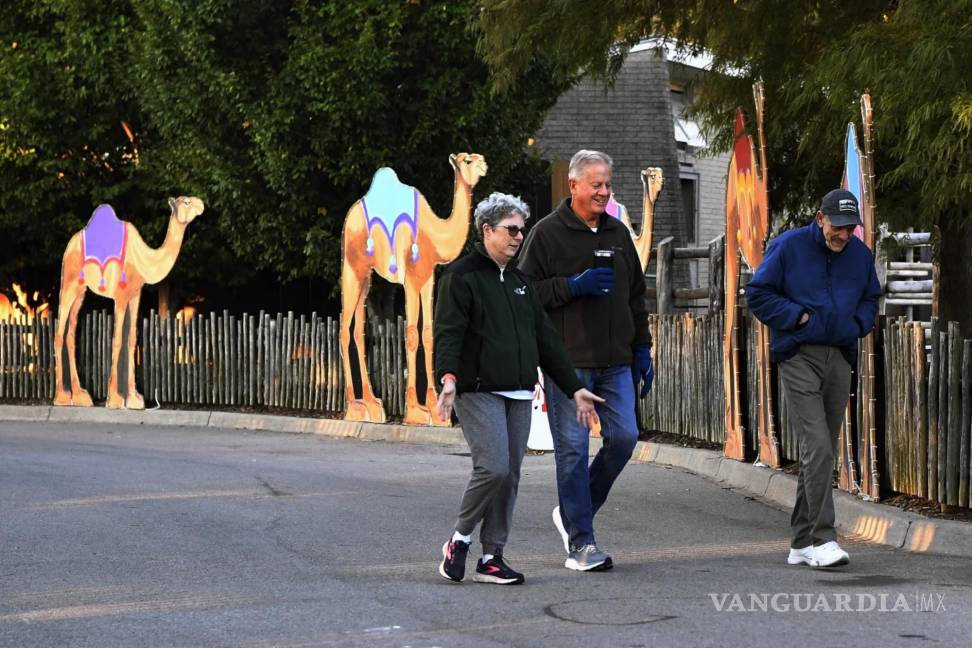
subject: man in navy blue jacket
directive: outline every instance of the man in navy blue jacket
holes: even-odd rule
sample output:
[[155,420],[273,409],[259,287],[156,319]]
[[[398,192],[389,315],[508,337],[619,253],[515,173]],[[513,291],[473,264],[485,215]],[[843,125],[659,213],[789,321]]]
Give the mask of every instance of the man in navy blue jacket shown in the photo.
[[792,538],[788,564],[824,567],[848,564],[849,556],[836,542],[832,479],[836,443],[850,391],[858,339],[867,335],[874,327],[881,290],[870,249],[852,233],[862,223],[856,198],[846,190],[833,190],[825,196],[813,222],[804,227],[784,233],[770,244],[767,253],[745,293],[750,311],[771,329],[771,351],[781,373],[790,423],[800,444],[800,468],[796,501],[791,517]]

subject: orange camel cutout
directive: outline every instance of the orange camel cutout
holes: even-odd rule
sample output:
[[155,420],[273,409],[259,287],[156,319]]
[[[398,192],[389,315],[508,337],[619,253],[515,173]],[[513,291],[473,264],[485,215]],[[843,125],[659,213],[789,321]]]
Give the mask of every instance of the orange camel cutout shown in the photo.
[[[141,289],[144,284],[157,284],[169,274],[180,252],[186,227],[205,210],[203,203],[198,197],[169,198],[171,210],[167,232],[163,244],[157,249],[148,247],[133,224],[118,220],[109,206],[103,205],[96,209],[88,226],[70,239],[63,256],[57,327],[55,338],[56,387],[54,405],[92,406],[92,398],[80,385],[75,358],[75,337],[78,314],[87,289],[114,300],[112,355],[107,404],[108,408],[144,409],[144,399],[135,388],[134,355],[137,333],[137,320]],[[117,237],[111,254],[91,255],[97,244],[90,235],[92,223],[97,219],[106,223]],[[118,367],[126,313],[129,317],[127,344],[127,389],[124,398],[118,390]],[[66,340],[71,389],[65,389],[63,373],[63,345]]]
[[[741,109],[736,112],[735,141],[727,178],[726,208],[727,228],[725,263],[725,295],[726,299],[724,347],[724,368],[726,424],[725,456],[742,460],[745,454],[742,423],[741,382],[741,367],[738,331],[737,310],[739,279],[739,252],[750,269],[756,270],[762,261],[769,230],[768,175],[763,124],[764,97],[761,82],[753,85],[759,143],[759,168],[755,165],[756,151],[752,136],[744,135],[745,123]],[[766,325],[757,324],[757,421],[759,444],[759,461],[773,467],[779,467],[779,453],[772,415],[772,391],[769,354],[769,334]]]
[[630,232],[642,267],[642,272],[646,272],[650,261],[653,231],[654,210],[655,204],[664,184],[662,168],[650,167],[641,171],[641,178],[643,186],[643,216],[641,233],[636,235],[626,207],[622,204],[615,201],[612,194],[611,200],[616,206],[615,210],[610,209],[610,202],[608,211],[623,222]]
[[[435,265],[451,262],[461,254],[469,231],[473,188],[488,171],[484,157],[474,153],[457,153],[449,157],[455,176],[452,212],[447,219],[438,218],[419,191],[400,183],[390,168],[379,169],[366,196],[354,203],[347,213],[343,232],[342,305],[340,338],[347,402],[346,421],[386,422],[382,401],[375,396],[367,371],[364,342],[365,302],[373,270],[387,281],[403,285],[405,292],[407,373],[404,424],[450,426],[436,415],[436,396],[433,384],[433,298]],[[422,341],[425,351],[424,363],[428,383],[424,403],[420,405],[416,391],[416,359],[419,342],[418,324],[420,310],[422,319]],[[350,345],[352,316],[354,320],[353,333],[361,379],[362,397],[355,398],[350,360]]]

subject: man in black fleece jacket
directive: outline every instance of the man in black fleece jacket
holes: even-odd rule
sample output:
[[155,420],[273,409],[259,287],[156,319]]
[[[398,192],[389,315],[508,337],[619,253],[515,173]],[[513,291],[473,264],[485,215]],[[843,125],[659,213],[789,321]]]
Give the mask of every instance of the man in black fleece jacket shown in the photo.
[[645,282],[637,252],[625,225],[604,211],[611,195],[612,160],[605,153],[583,150],[574,155],[569,167],[570,197],[534,227],[524,242],[517,267],[532,278],[539,297],[566,346],[581,384],[607,401],[596,406],[604,445],[588,466],[589,430],[576,423],[572,401],[550,380],[545,380],[551,429],[555,447],[559,505],[553,512],[553,519],[568,554],[565,567],[580,571],[604,570],[612,566],[611,558],[597,547],[592,519],[606,499],[613,484],[628,461],[639,436],[634,408],[637,385],[643,383],[642,396],[647,394],[653,379]]

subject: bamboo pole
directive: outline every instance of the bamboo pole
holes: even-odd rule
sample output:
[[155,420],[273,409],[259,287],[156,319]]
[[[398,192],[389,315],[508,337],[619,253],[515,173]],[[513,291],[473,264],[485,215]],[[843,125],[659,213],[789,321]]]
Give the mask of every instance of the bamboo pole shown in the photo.
[[928,418],[928,381],[926,375],[926,360],[924,344],[924,333],[919,323],[913,323],[912,351],[913,365],[912,381],[915,385],[916,405],[912,424],[917,432],[918,441],[917,458],[918,456],[917,494],[922,497],[929,497],[929,441]]
[[343,367],[339,368],[340,358],[338,358],[339,341],[337,337],[337,327],[338,323],[334,318],[328,317],[328,355],[329,377],[328,381],[329,389],[329,398],[328,411],[333,412],[339,411],[341,407],[340,399],[343,395],[339,389],[339,376],[343,374]]
[[184,402],[183,396],[185,385],[184,365],[183,361],[185,353],[185,323],[180,313],[176,313],[173,318],[173,364],[174,386],[173,402],[178,403]]
[[319,391],[318,389],[320,365],[320,346],[319,342],[320,328],[320,319],[315,311],[311,314],[310,327],[310,342],[311,348],[309,376],[309,388],[308,393],[309,409],[314,410],[319,410]]
[[972,340],[962,340],[961,378],[961,419],[958,426],[959,443],[960,449],[958,463],[956,469],[959,473],[959,486],[958,505],[964,507],[970,507],[970,442],[970,429],[972,429]]
[[251,315],[246,315],[246,355],[247,359],[246,398],[245,402],[249,407],[254,407],[254,391],[256,376],[256,342],[254,326],[255,324],[255,317]]
[[258,405],[266,404],[264,386],[266,383],[266,375],[265,366],[266,358],[265,349],[266,315],[262,309],[258,312],[255,334],[255,347],[256,361],[254,385],[253,404]]
[[297,329],[295,349],[295,369],[296,375],[294,404],[297,409],[306,409],[306,399],[305,395],[306,385],[307,363],[307,323],[305,315],[301,314],[297,322]]
[[273,349],[273,371],[272,376],[273,386],[273,390],[271,406],[276,407],[280,407],[281,403],[280,393],[281,395],[281,347],[283,335],[283,313],[277,313],[272,331]]
[[957,322],[949,322],[948,330],[949,344],[948,400],[947,449],[946,462],[947,504],[951,506],[958,506],[960,481],[959,472],[959,462],[961,449],[960,430],[962,413],[961,378],[963,343]]
[[230,324],[231,344],[230,349],[232,357],[231,368],[231,402],[234,406],[241,404],[240,388],[241,380],[243,376],[241,361],[241,343],[242,335],[241,322],[236,316],[230,315]]
[[948,504],[947,477],[947,451],[948,437],[947,433],[948,425],[948,379],[949,373],[948,332],[939,332],[939,347],[940,355],[938,385],[938,426],[937,430],[938,440],[938,481],[939,503]]
[[939,399],[938,394],[941,356],[940,349],[939,321],[937,317],[931,317],[930,340],[931,346],[928,389],[928,419],[929,453],[928,498],[934,501],[939,501],[939,474],[938,470],[939,442],[938,428],[939,418]]

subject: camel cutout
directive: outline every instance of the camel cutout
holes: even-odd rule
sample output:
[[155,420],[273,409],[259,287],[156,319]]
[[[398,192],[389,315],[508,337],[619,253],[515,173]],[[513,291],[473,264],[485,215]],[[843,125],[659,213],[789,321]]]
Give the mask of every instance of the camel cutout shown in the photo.
[[[728,457],[742,460],[745,454],[741,394],[743,379],[741,367],[737,306],[739,290],[739,254],[754,272],[762,261],[769,230],[768,174],[763,123],[764,96],[761,83],[753,84],[759,147],[759,167],[756,166],[756,149],[752,136],[745,134],[745,122],[741,108],[737,109],[735,123],[735,141],[728,171],[726,194],[725,311],[724,354],[725,417],[726,431],[724,453]],[[779,451],[772,414],[772,393],[768,328],[760,322],[757,326],[757,400],[758,460],[772,467],[779,467]]]
[[[88,392],[81,387],[75,358],[75,338],[77,318],[87,290],[114,300],[114,311],[111,366],[106,407],[113,408],[144,409],[144,399],[135,388],[134,353],[137,335],[138,313],[141,289],[146,284],[157,284],[169,274],[179,254],[187,225],[204,211],[204,204],[198,197],[169,198],[171,213],[165,240],[158,249],[148,247],[133,224],[118,219],[110,205],[101,205],[96,208],[86,227],[71,238],[63,255],[61,282],[55,345],[56,386],[54,405],[91,407],[92,400]],[[118,388],[118,370],[121,345],[127,331],[127,388],[124,398]],[[63,370],[63,348],[66,342],[71,389],[65,389]],[[124,327],[127,313],[129,321],[128,330]]]
[[605,210],[608,214],[622,221],[629,230],[639,258],[643,273],[647,271],[650,259],[653,231],[654,207],[664,183],[662,169],[657,167],[650,167],[641,171],[641,178],[643,186],[643,220],[640,234],[635,234],[628,211],[623,204],[616,202],[613,192]]
[[[388,281],[403,285],[405,292],[407,373],[404,424],[450,426],[436,415],[433,362],[433,295],[435,266],[451,262],[461,254],[469,231],[473,188],[487,172],[486,160],[479,154],[457,153],[449,157],[455,178],[452,212],[444,220],[434,213],[420,192],[400,182],[392,169],[383,167],[376,172],[366,195],[352,205],[346,215],[343,233],[342,274],[341,278],[342,304],[340,337],[347,405],[345,421],[385,422],[386,416],[381,400],[375,396],[367,370],[364,340],[365,302],[370,285],[372,270]],[[419,402],[416,387],[416,369],[419,340],[418,321],[421,312],[425,373],[428,385],[423,403]],[[350,359],[352,333],[355,343],[362,390],[361,398],[355,398]]]

